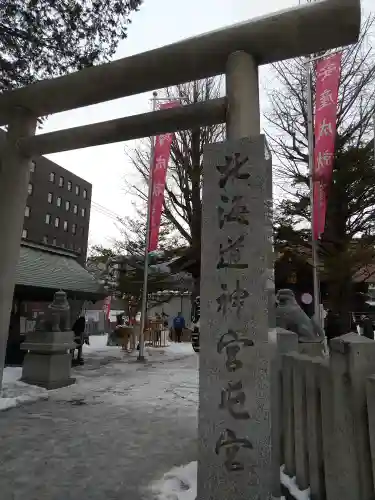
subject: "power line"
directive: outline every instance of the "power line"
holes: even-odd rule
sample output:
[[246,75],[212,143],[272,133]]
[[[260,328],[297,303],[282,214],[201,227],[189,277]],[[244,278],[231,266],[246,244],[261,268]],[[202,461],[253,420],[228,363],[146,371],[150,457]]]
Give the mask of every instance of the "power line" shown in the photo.
[[117,217],[121,217],[118,214],[104,206],[94,201],[93,200],[92,204],[99,209],[107,212],[108,213]]
[[114,219],[117,219],[117,215],[114,214],[109,211],[106,210],[101,208],[102,207],[95,206],[97,205],[92,205],[92,210],[94,210],[107,216]]
[[92,202],[92,209],[101,214],[117,222],[121,219],[123,218],[118,214],[107,208],[95,202]]
[[107,218],[108,219],[112,220],[114,222],[118,222],[118,219],[109,215],[106,213],[99,210],[96,210],[94,211],[101,215]]

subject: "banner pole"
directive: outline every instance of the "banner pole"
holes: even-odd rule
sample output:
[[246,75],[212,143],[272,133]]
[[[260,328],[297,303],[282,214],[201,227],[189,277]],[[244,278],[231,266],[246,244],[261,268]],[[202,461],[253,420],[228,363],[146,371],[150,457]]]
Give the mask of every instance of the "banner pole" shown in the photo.
[[320,286],[318,270],[319,261],[317,247],[317,242],[314,236],[315,219],[314,212],[314,184],[313,180],[314,162],[314,136],[313,113],[312,79],[311,68],[311,63],[309,60],[306,65],[307,71],[307,103],[308,125],[308,146],[309,168],[310,190],[311,220],[312,251],[313,269],[314,308],[314,313],[317,321],[320,326],[323,326],[322,323],[320,303]]
[[[138,361],[144,361],[144,348],[145,344],[144,331],[146,323],[147,307],[147,289],[148,285],[149,249],[150,233],[151,211],[151,203],[153,182],[152,173],[154,162],[155,137],[151,137],[150,164],[148,187],[147,215],[146,222],[145,250],[144,259],[144,274],[142,295],[141,316],[140,328]],[[157,104],[157,92],[154,90],[152,101],[152,110],[155,111]]]

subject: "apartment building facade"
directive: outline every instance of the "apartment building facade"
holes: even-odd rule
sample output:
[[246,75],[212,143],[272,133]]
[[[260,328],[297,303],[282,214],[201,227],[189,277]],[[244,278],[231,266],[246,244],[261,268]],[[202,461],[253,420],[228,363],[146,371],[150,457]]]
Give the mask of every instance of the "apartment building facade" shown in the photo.
[[81,264],[85,263],[87,252],[90,216],[92,188],[91,184],[48,159],[44,157],[40,157],[32,162],[28,190],[28,198],[25,213],[22,236],[23,240],[73,251],[77,255],[77,259]]

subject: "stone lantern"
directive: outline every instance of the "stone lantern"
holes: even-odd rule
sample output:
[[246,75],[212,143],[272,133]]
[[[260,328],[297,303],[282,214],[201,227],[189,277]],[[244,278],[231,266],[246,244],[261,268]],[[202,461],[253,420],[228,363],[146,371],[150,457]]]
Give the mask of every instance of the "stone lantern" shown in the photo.
[[47,389],[54,389],[70,385],[76,381],[71,376],[71,357],[70,350],[75,347],[73,331],[70,328],[70,308],[65,291],[59,291],[55,293],[53,302],[49,305],[46,314],[38,318],[34,333],[30,332],[27,337],[21,348],[27,351],[24,361],[22,375],[22,381],[26,383],[43,387]]

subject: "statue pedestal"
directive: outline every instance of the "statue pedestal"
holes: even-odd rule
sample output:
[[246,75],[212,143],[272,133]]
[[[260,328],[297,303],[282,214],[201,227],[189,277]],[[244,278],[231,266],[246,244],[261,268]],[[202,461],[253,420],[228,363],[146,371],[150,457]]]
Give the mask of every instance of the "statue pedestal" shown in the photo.
[[71,377],[71,356],[70,349],[76,348],[73,339],[73,332],[69,331],[44,332],[38,331],[29,334],[25,341],[22,345],[22,349],[27,351],[24,361],[21,380],[26,383],[50,389],[55,389],[73,384],[76,380]]

